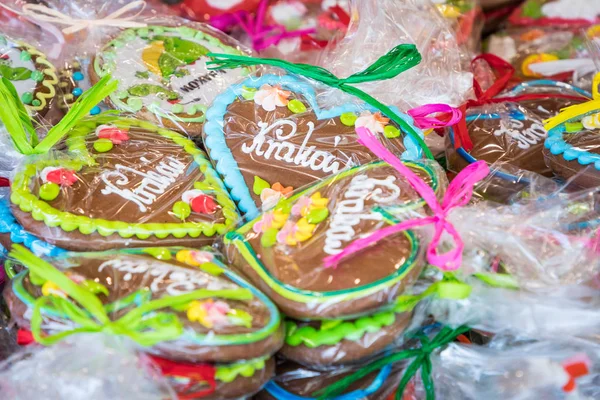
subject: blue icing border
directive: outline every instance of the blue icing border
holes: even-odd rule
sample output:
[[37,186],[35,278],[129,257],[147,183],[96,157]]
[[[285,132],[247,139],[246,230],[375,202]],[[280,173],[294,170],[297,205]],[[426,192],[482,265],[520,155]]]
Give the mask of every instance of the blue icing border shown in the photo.
[[574,91],[581,95],[592,99],[592,94],[585,90],[570,84],[553,80],[545,79],[539,79],[520,83],[511,89],[508,93],[513,94],[517,94],[525,90],[530,87],[538,87],[551,86],[555,87]]
[[66,252],[66,250],[50,244],[28,233],[15,219],[10,210],[9,202],[5,199],[0,200],[0,233],[10,233],[11,242],[22,244],[33,252],[36,256],[56,256]]
[[[249,78],[240,83],[231,86],[216,98],[206,112],[206,120],[204,126],[204,143],[208,152],[231,195],[238,207],[250,220],[256,218],[260,212],[253,199],[230,149],[226,145],[223,121],[228,107],[232,103],[241,95],[243,87],[258,88],[265,84],[278,84],[292,91],[301,93],[314,111],[319,120],[337,117],[346,112],[358,112],[366,110],[374,112],[379,110],[366,104],[361,106],[354,104],[348,104],[328,109],[322,109],[318,106],[317,99],[313,86],[290,75],[280,76],[269,74],[258,78]],[[422,158],[422,151],[416,141],[406,133],[403,141],[406,151],[402,154],[402,158],[408,160],[417,160]],[[423,138],[423,132],[415,126],[411,117],[402,113],[395,107],[390,108]]]
[[[553,155],[561,156],[567,161],[572,161],[576,160],[581,166],[586,166],[593,164],[595,169],[600,171],[600,155],[576,148],[564,140],[565,126],[565,122],[548,131],[548,138],[545,140],[544,145]],[[580,115],[566,122],[578,121],[586,116],[600,112],[600,108]]]
[[[360,400],[366,398],[379,390],[391,373],[392,368],[392,364],[388,364],[381,369],[373,381],[367,388],[354,391],[331,398],[331,400]],[[295,395],[287,391],[277,384],[274,380],[270,380],[264,388],[268,393],[279,400],[314,400],[317,398],[311,397],[306,397]]]

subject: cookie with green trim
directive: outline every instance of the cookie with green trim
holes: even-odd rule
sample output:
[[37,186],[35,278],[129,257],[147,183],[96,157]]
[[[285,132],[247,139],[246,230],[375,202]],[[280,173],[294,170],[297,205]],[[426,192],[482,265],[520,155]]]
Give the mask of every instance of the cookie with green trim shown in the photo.
[[11,254],[16,261],[29,268],[16,275],[4,293],[13,318],[23,329],[31,329],[36,340],[48,346],[82,329],[91,334],[103,332],[127,336],[143,346],[143,351],[151,354],[164,373],[177,382],[176,388],[182,397],[193,398],[193,393],[202,392],[209,399],[233,399],[254,394],[272,377],[274,364],[269,358],[281,347],[283,331],[278,310],[268,298],[219,261],[215,253],[210,250],[194,250],[182,248],[148,248],[89,253],[67,253],[61,256],[42,260],[21,247],[16,247]]
[[237,42],[232,39],[206,28],[198,29],[187,27],[150,26],[142,28],[126,30],[106,43],[96,54],[90,67],[90,75],[92,84],[105,74],[110,74],[119,81],[119,89],[107,99],[116,109],[135,113],[142,119],[158,122],[169,128],[194,136],[200,134],[205,117],[206,108],[219,93],[245,75],[247,70],[209,71],[205,63],[210,59],[205,55],[210,52],[236,54],[243,54]]
[[[418,277],[425,263],[419,237],[414,231],[407,231],[388,237],[350,258],[342,260],[337,268],[324,268],[324,258],[341,252],[355,240],[373,233],[391,223],[397,223],[389,214],[406,215],[423,212],[423,201],[401,174],[383,162],[375,162],[339,173],[279,203],[274,209],[261,215],[235,231],[225,234],[226,252],[231,265],[239,270],[272,299],[287,316],[301,320],[350,319],[373,313],[390,306]],[[439,172],[428,164],[406,162],[406,165],[437,191],[441,191]]]
[[208,111],[203,137],[206,149],[240,209],[250,219],[255,218],[261,210],[265,211],[273,206],[279,198],[284,197],[293,189],[297,189],[350,167],[367,163],[376,159],[372,153],[358,142],[355,127],[365,126],[382,137],[382,142],[391,150],[405,159],[422,159],[420,148],[412,135],[423,134],[412,125],[412,118],[394,110],[405,123],[403,128],[365,103],[346,104],[330,109],[321,108],[317,101],[317,88],[309,82],[290,75],[263,75],[248,79],[229,88],[217,97]]
[[0,34],[0,76],[8,80],[15,86],[18,96],[32,114],[42,117],[48,112],[52,102],[57,94],[56,87],[58,83],[56,68],[49,62],[44,54],[32,46],[21,41],[11,39],[4,35]]
[[222,183],[203,152],[196,147],[193,142],[175,132],[160,128],[148,122],[102,114],[80,122],[67,136],[68,157],[49,155],[29,162],[16,173],[12,186],[11,200],[13,213],[18,222],[30,233],[66,250],[85,251],[129,247],[144,247],[160,245],[188,245],[194,247],[212,243],[216,236],[233,228],[238,220],[238,214]]

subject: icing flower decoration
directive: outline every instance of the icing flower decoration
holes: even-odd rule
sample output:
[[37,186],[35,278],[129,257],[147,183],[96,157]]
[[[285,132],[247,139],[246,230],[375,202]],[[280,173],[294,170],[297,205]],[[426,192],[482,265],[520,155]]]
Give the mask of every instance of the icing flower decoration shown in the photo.
[[263,214],[260,220],[256,222],[253,226],[253,231],[257,233],[263,233],[270,229],[278,229],[282,227],[285,223],[289,215],[284,213],[280,210],[273,210]]
[[532,29],[520,35],[520,39],[524,41],[532,41],[540,38],[544,36],[545,36],[545,32],[543,30],[537,29]]
[[210,262],[214,259],[214,255],[209,252],[197,250],[179,250],[176,255],[176,260],[182,263],[192,266],[200,266],[203,264]]
[[292,208],[292,214],[296,216],[306,216],[311,210],[317,209],[326,208],[329,199],[321,197],[320,192],[317,192],[309,197],[307,196],[303,196],[299,198]]
[[261,191],[260,197],[262,204],[262,210],[265,211],[270,209],[274,207],[284,195],[280,192],[270,188],[267,188]]
[[531,70],[530,67],[533,64],[552,61],[556,61],[559,59],[556,55],[545,53],[536,54],[530,55],[526,57],[521,66],[521,71],[524,76],[531,77],[541,77],[542,75],[536,73]]
[[306,218],[302,218],[296,222],[298,223],[287,222],[281,230],[277,235],[277,241],[280,243],[289,245],[293,246],[300,242],[308,240],[313,234],[316,225],[309,223]]
[[361,116],[357,118],[355,123],[355,127],[364,127],[368,129],[374,133],[384,133],[385,126],[389,124],[389,118],[384,117],[381,113],[377,112],[376,113],[372,113],[368,111],[364,111]]
[[215,301],[211,299],[201,301],[192,301],[189,305],[187,311],[187,316],[190,321],[199,323],[207,328],[212,328],[216,326],[224,325],[228,323],[228,314],[231,310],[230,306],[226,303],[222,301]]
[[97,136],[102,139],[106,139],[110,140],[114,144],[120,144],[125,141],[129,141],[128,131],[124,129],[119,128],[113,125],[99,125],[95,131]]
[[65,168],[55,167],[47,167],[42,170],[40,177],[44,183],[53,183],[62,186],[72,186],[78,180],[76,175],[74,171]]
[[583,118],[581,122],[584,127],[591,130],[600,128],[600,113],[597,113],[590,115]]
[[271,186],[271,190],[272,189],[279,192],[283,195],[287,195],[293,191],[293,187],[289,186],[288,187],[284,187],[281,183],[277,182]]
[[254,98],[255,103],[262,106],[265,111],[274,111],[278,107],[282,107],[287,106],[291,92],[283,90],[280,86],[273,86],[265,84],[255,93]]
[[205,194],[202,190],[197,189],[193,189],[187,191],[182,194],[182,201],[185,203],[190,205],[192,211],[202,214],[213,214],[217,210],[218,206],[213,198]]

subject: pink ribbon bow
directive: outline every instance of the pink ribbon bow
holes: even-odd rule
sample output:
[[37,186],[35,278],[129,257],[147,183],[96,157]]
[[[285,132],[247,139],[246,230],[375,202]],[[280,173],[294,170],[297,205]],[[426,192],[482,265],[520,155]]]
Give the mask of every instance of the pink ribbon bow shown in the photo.
[[[434,190],[421,179],[380,143],[378,139],[366,127],[358,127],[356,130],[359,142],[403,175],[416,191],[425,201],[434,215],[407,221],[381,229],[366,237],[353,242],[340,253],[324,258],[324,267],[335,267],[344,258],[364,249],[386,237],[411,228],[434,224],[434,234],[426,253],[428,262],[445,271],[456,270],[461,266],[464,244],[459,234],[455,228],[447,219],[448,215],[453,208],[465,206],[470,200],[472,196],[474,185],[488,175],[489,168],[486,162],[481,161],[471,164],[461,171],[451,183],[448,188],[441,204],[437,200]],[[454,240],[454,247],[446,253],[438,254],[438,247],[445,230]]]
[[[462,116],[461,111],[446,104],[428,104],[408,110],[408,114],[412,117],[417,127],[421,129],[440,128],[448,126],[452,126],[459,122]],[[433,114],[442,114],[441,119],[436,117],[427,117]]]
[[268,0],[263,0],[260,3],[255,15],[246,11],[240,11],[233,13],[229,13],[218,16],[211,17],[210,24],[216,28],[224,31],[233,25],[239,25],[246,33],[251,40],[253,49],[259,52],[271,46],[277,44],[284,39],[294,37],[300,37],[304,35],[316,33],[316,29],[313,28],[301,30],[289,31],[282,25],[264,25],[265,16],[268,4]]

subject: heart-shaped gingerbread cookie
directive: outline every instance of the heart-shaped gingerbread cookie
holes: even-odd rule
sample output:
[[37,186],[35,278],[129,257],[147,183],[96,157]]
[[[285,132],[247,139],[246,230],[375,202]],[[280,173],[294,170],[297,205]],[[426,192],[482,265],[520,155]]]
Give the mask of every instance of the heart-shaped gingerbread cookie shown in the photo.
[[196,246],[211,243],[216,235],[221,234],[232,228],[238,219],[238,214],[223,185],[204,153],[189,140],[176,133],[139,120],[103,115],[85,120],[69,132],[66,142],[69,150],[68,156],[49,155],[29,162],[17,173],[12,185],[11,199],[13,212],[18,222],[28,231],[62,248],[80,251],[143,246],[185,244]]
[[[391,223],[387,210],[396,215],[409,212],[419,212],[424,203],[409,183],[393,168],[382,162],[375,162],[341,172],[279,203],[275,208],[225,236],[226,252],[231,265],[239,270],[272,299],[287,316],[301,320],[314,319],[350,319],[362,314],[370,314],[388,305],[417,279],[424,264],[422,247],[417,234],[410,230],[386,238],[352,257],[344,260],[335,268],[326,268],[323,261],[326,256],[337,254],[357,239],[368,235]],[[439,173],[427,164],[407,163],[407,165],[436,191],[440,190]]]
[[[207,120],[204,127],[204,142],[209,154],[240,210],[250,219],[256,217],[261,209],[266,210],[291,191],[304,186],[353,166],[364,164],[376,159],[372,153],[358,142],[355,130],[356,126],[367,126],[371,131],[385,136],[384,142],[392,151],[409,159],[420,159],[420,150],[414,139],[407,135],[394,123],[366,104],[348,104],[330,109],[323,109],[319,107],[314,86],[291,75],[278,76],[265,75],[259,78],[252,78],[232,86],[216,98],[213,104],[207,111]],[[415,134],[421,134],[412,124],[412,118],[398,113],[408,124]]]

